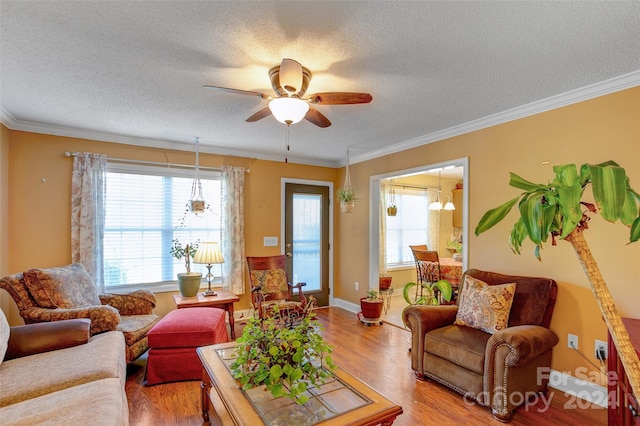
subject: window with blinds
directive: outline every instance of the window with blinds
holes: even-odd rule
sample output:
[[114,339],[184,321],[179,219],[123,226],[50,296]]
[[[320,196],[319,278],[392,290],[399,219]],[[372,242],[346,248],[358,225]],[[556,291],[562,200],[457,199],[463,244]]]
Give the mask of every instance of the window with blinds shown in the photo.
[[414,260],[409,245],[425,244],[428,240],[430,210],[428,210],[429,198],[427,190],[401,187],[395,189],[396,195],[397,216],[386,216],[386,246],[385,260],[387,268],[406,266],[413,266]]
[[[170,250],[176,237],[183,245],[207,241],[221,241],[221,173],[200,171],[203,193],[207,206],[206,212],[197,216],[190,212],[187,204],[190,199],[194,170],[186,170],[113,163],[109,163],[107,173],[104,242],[104,262],[105,284],[108,289],[139,287],[144,288],[175,280],[178,273],[187,271],[183,260],[177,260],[171,256]],[[191,262],[191,272],[207,272],[205,265],[195,264]],[[214,276],[221,277],[221,265],[214,265],[212,269]]]

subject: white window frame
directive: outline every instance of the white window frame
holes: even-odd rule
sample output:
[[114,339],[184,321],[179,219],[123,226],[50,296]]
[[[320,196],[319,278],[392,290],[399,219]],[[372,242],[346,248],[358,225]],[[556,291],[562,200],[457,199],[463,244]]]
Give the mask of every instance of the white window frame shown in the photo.
[[[194,179],[194,168],[181,166],[154,166],[132,163],[123,163],[115,161],[107,161],[107,173],[127,173],[143,175],[175,177]],[[178,290],[177,278],[172,280],[148,283],[127,284],[116,286],[108,286],[105,291],[113,293],[127,293],[139,289],[146,289],[155,293],[170,292],[174,292]],[[200,167],[199,172],[200,179],[213,179],[222,180],[222,173],[218,170],[204,168]],[[204,270],[201,288],[208,286],[204,278],[206,274],[206,265],[197,265],[196,269],[201,266]],[[221,277],[215,277],[213,282],[219,285],[221,282]],[[191,266],[193,271],[194,266],[193,261]]]
[[[425,214],[427,217],[423,218],[424,228],[424,234],[423,238],[412,242],[404,241],[399,249],[408,248],[409,245],[417,245],[429,240],[429,234],[428,215],[432,212],[428,211],[429,197],[428,188],[407,188],[411,191],[418,192],[424,192],[425,204]],[[387,270],[401,269],[405,269],[414,267],[414,261],[413,256],[405,261],[394,262],[392,263],[388,262],[385,252],[385,266]],[[408,195],[403,192],[402,185],[396,187],[395,194],[399,212],[403,210],[402,207],[403,207],[399,201],[401,197]],[[387,225],[386,234],[388,240],[389,232],[388,224],[389,218],[387,218]]]

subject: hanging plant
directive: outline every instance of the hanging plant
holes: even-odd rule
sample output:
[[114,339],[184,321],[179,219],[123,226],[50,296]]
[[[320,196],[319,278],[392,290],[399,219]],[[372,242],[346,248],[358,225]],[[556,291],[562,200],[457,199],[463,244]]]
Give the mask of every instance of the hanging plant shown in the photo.
[[388,203],[387,212],[388,216],[396,216],[397,212],[396,200],[396,196],[394,187],[393,178],[390,187],[389,185],[388,198]]
[[351,182],[349,168],[349,155],[347,149],[347,159],[346,168],[345,179],[343,187],[338,189],[336,195],[337,200],[340,202],[341,208],[342,213],[351,213],[355,204],[356,196],[354,191],[351,186]]

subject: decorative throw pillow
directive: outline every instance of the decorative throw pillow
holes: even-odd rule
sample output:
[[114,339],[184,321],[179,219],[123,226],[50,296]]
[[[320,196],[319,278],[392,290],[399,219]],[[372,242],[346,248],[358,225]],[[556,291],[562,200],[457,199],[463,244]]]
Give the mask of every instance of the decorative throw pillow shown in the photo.
[[285,269],[275,269],[273,270],[251,270],[251,281],[254,286],[261,286],[263,293],[279,293],[288,292],[288,287]]
[[10,327],[6,318],[3,311],[0,309],[0,364],[1,364],[8,348],[8,342],[10,334]]
[[457,316],[454,324],[476,328],[491,334],[503,329],[507,328],[510,311],[513,301],[516,284],[512,283],[496,285],[490,285],[480,280],[466,275],[460,292]]
[[97,290],[92,280],[80,262],[65,266],[42,269],[31,269],[23,273],[25,283],[31,294],[40,307],[49,308],[74,308],[101,305]]

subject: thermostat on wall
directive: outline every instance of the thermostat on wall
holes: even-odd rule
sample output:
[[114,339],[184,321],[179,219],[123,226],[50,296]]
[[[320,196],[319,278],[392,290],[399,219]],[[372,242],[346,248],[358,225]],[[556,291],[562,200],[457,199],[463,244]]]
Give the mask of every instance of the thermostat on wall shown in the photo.
[[265,247],[270,246],[278,246],[278,237],[274,237],[264,237],[264,245]]

